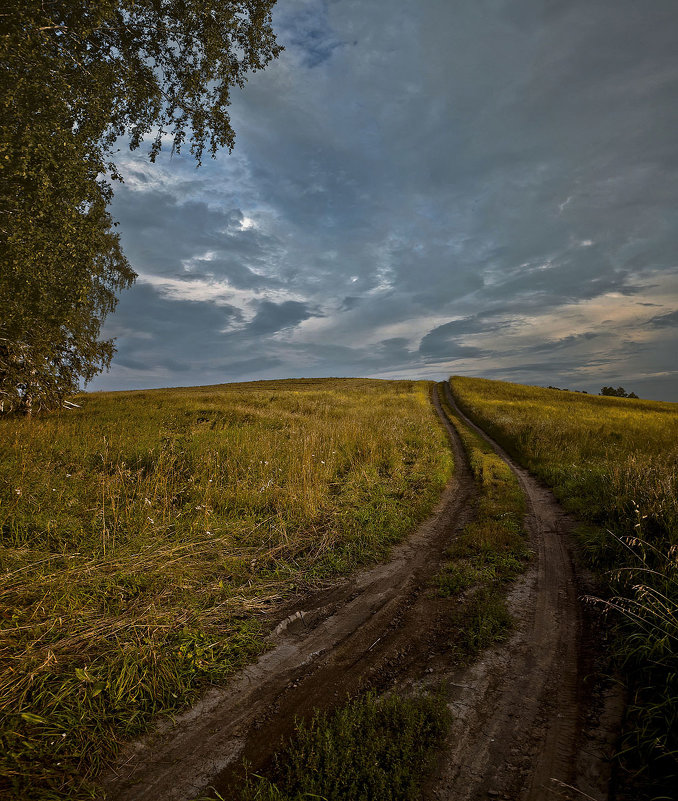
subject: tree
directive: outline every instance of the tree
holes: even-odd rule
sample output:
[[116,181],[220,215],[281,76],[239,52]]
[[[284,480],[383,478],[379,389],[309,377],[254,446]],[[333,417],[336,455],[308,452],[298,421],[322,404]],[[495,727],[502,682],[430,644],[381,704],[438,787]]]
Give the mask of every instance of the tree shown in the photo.
[[638,396],[633,392],[627,393],[624,388],[620,386],[616,388],[609,386],[605,386],[601,388],[600,395],[605,396],[620,397],[625,398],[638,399]]
[[116,306],[116,292],[132,283],[135,276],[122,251],[108,207],[113,192],[109,180],[123,180],[113,161],[116,143],[125,135],[134,150],[150,135],[149,157],[153,162],[168,138],[175,153],[187,145],[199,164],[206,150],[214,157],[221,148],[233,149],[234,137],[228,112],[232,86],[243,87],[247,74],[263,68],[281,52],[271,27],[273,0],[41,0],[9,0],[0,18],[0,411],[52,407],[109,364],[114,352],[113,342],[99,340],[103,319]]

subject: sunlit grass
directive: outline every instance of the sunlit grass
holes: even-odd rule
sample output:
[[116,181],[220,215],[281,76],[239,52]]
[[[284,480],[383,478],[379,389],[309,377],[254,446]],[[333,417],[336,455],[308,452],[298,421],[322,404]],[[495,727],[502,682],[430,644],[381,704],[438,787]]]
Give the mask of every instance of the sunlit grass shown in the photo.
[[637,507],[645,521],[645,528],[660,538],[675,530],[678,522],[677,468],[678,456],[678,404],[595,396],[479,379],[454,377],[451,382],[455,396],[463,409],[535,474],[547,481],[567,508],[596,525],[614,526],[632,533]]
[[115,752],[118,743],[143,731],[154,717],[178,711],[209,682],[221,681],[261,649],[266,613],[287,597],[380,557],[432,509],[451,471],[451,455],[430,405],[428,383],[330,380],[227,385],[189,389],[83,395],[80,409],[32,419],[7,419],[0,421],[0,499],[1,547],[0,710],[6,716],[0,744],[0,784],[19,798],[88,797],[90,779]]

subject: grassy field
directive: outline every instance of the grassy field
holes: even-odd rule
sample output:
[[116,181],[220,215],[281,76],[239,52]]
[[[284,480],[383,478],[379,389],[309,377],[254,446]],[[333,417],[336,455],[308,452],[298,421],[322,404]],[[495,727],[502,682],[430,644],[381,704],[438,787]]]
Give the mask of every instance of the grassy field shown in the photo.
[[0,709],[4,718],[0,744],[0,789],[16,798],[89,798],[92,778],[124,740],[141,733],[156,716],[171,714],[186,705],[209,682],[219,682],[262,649],[265,613],[290,596],[380,557],[431,510],[452,470],[450,451],[429,402],[429,383],[330,379],[85,395],[76,400],[82,408],[33,419],[0,420],[0,567],[4,578],[0,596]]
[[678,778],[678,404],[595,396],[480,379],[453,377],[450,383],[459,406],[525,466],[552,486],[560,501],[584,523],[579,530],[580,541],[590,564],[605,576],[608,588],[605,606],[615,627],[618,657],[629,681],[631,694],[624,746],[628,770],[644,770],[668,789]]

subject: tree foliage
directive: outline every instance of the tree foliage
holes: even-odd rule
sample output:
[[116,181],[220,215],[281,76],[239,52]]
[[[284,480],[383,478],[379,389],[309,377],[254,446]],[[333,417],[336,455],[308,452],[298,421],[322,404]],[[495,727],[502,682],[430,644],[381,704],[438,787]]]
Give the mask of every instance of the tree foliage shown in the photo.
[[153,161],[166,141],[177,153],[185,145],[200,164],[204,153],[233,148],[234,136],[228,112],[232,86],[242,87],[248,73],[262,68],[279,53],[269,16],[275,0],[25,0],[9,0],[0,16],[0,409],[51,407],[111,362],[114,343],[98,338],[105,315],[115,307],[117,291],[131,284],[135,275],[123,254],[108,208],[112,193],[108,178],[121,179],[112,158],[119,137],[127,137],[133,150],[150,138],[149,156]]
[[620,386],[616,388],[609,386],[605,386],[601,388],[600,395],[605,396],[628,398],[634,399],[638,399],[638,395],[633,392],[627,393],[624,388]]

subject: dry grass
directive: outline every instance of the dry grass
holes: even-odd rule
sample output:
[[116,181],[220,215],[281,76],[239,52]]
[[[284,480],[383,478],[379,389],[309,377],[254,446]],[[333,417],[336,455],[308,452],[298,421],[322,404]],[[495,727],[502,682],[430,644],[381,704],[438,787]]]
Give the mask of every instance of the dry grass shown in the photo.
[[178,711],[209,682],[221,681],[262,648],[265,614],[286,598],[381,556],[431,510],[452,469],[449,450],[429,403],[427,383],[352,380],[278,382],[81,396],[81,409],[30,420],[16,418],[0,421],[0,501],[2,589],[0,593],[0,705],[5,721],[0,743],[0,785],[18,798],[89,797],[91,779],[116,750],[118,743],[143,731],[154,717]]
[[454,394],[463,409],[526,466],[552,486],[562,502],[572,511],[597,525],[626,527],[627,533],[633,533],[636,506],[645,520],[645,528],[662,537],[669,531],[675,531],[678,520],[677,468],[678,458],[678,404],[595,396],[479,379],[454,377],[451,381]]

